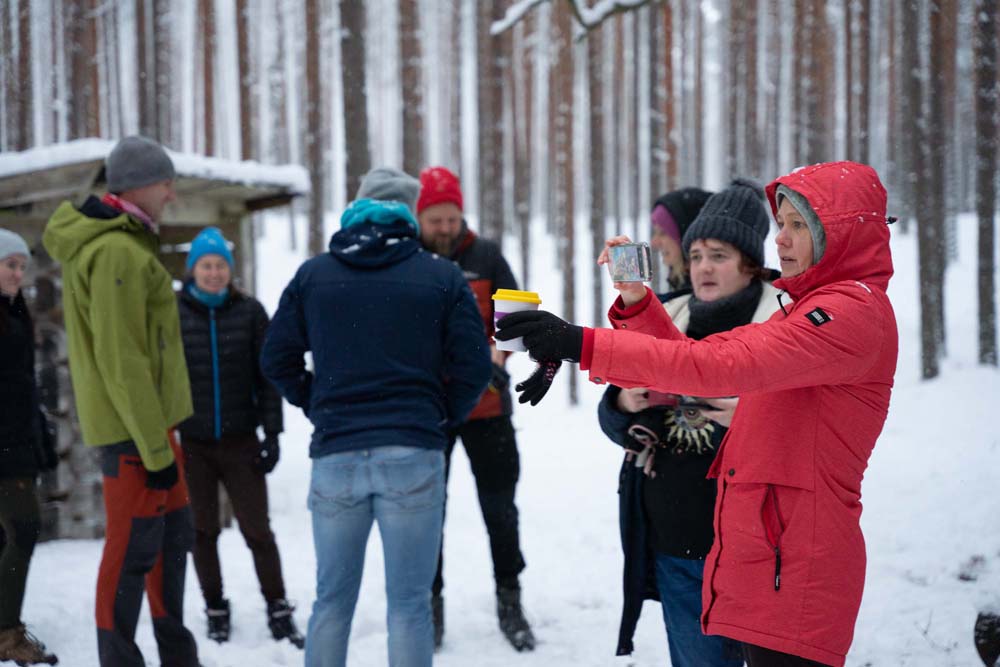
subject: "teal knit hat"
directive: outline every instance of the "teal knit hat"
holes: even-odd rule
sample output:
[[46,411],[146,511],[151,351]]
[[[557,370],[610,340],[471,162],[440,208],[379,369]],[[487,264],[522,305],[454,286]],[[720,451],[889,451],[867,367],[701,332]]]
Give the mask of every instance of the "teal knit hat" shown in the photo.
[[419,234],[419,225],[410,208],[407,204],[397,201],[369,199],[356,199],[348,207],[341,216],[341,225],[344,230],[357,224],[368,223],[383,225],[391,225],[400,221],[405,222],[413,230],[415,234]]
[[209,254],[217,254],[224,258],[232,269],[234,265],[234,259],[222,233],[217,227],[206,227],[192,241],[186,264],[187,271],[191,271],[200,258]]

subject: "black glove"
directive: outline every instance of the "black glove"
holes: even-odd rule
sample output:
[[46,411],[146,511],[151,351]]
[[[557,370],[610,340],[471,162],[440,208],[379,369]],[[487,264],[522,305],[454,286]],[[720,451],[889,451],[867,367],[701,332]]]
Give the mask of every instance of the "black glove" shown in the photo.
[[261,443],[259,452],[254,458],[253,463],[256,470],[264,474],[270,473],[274,469],[278,462],[280,455],[279,442],[277,433],[266,433],[262,443]]
[[493,362],[491,372],[491,378],[489,382],[489,388],[497,392],[503,391],[509,386],[510,378],[510,374],[501,366]]
[[499,330],[494,334],[497,340],[506,341],[522,337],[524,346],[528,349],[531,358],[539,362],[564,360],[574,362],[580,362],[583,343],[583,328],[569,323],[546,311],[523,311],[508,314],[497,322]]
[[537,405],[547,393],[561,365],[562,361],[548,361],[540,363],[530,377],[516,385],[515,389],[519,392],[518,402],[522,404],[529,402],[533,406]]
[[46,418],[45,413],[39,410],[38,415],[40,426],[40,436],[39,467],[44,471],[50,471],[55,470],[59,462],[57,451],[57,435],[55,425]]
[[158,471],[147,471],[146,487],[150,489],[163,490],[170,490],[178,481],[178,468],[176,462],[172,462],[165,468]]

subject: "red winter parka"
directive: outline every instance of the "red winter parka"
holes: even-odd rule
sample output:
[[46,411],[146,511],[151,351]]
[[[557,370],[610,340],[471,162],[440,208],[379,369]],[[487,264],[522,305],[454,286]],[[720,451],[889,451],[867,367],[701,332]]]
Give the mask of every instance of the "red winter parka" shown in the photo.
[[702,630],[840,667],[850,646],[864,585],[866,554],[860,526],[862,477],[886,418],[898,351],[897,323],[885,290],[893,271],[886,222],[886,192],[872,168],[854,163],[842,162],[808,166],[776,180],[765,189],[772,209],[776,212],[775,190],[783,183],[808,199],[825,228],[827,245],[821,260],[800,275],[773,283],[792,298],[765,323],[748,325],[698,341],[686,340],[653,299],[647,309],[611,310],[615,330],[595,330],[592,354],[584,354],[593,381],[705,397],[739,395],[741,401],[709,476],[718,478],[714,545],[705,562]]

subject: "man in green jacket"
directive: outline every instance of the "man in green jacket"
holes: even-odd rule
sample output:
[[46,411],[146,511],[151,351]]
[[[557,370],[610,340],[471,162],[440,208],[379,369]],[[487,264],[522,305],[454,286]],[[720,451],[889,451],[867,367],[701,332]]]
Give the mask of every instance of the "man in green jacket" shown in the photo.
[[88,198],[79,209],[69,202],[62,203],[49,221],[42,240],[49,254],[62,264],[64,312],[74,393],[85,444],[100,448],[106,517],[106,537],[98,578],[96,609],[99,655],[101,667],[140,667],[146,664],[134,640],[144,588],[148,597],[161,664],[173,667],[198,667],[197,645],[182,620],[186,555],[193,540],[193,525],[173,427],[193,413],[172,278],[158,259],[158,224],[166,205],[175,199],[173,164],[163,147],[148,138],[133,136],[120,140],[105,162],[108,195]]

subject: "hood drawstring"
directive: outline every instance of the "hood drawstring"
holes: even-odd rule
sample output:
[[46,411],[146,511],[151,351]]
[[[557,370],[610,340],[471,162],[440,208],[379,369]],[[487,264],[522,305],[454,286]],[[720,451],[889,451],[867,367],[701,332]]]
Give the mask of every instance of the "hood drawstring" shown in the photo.
[[778,299],[779,306],[786,318],[789,314],[785,307],[785,306],[782,302],[782,298],[787,292],[781,291],[776,295],[777,301]]

